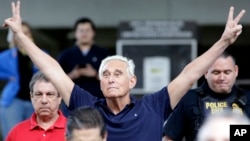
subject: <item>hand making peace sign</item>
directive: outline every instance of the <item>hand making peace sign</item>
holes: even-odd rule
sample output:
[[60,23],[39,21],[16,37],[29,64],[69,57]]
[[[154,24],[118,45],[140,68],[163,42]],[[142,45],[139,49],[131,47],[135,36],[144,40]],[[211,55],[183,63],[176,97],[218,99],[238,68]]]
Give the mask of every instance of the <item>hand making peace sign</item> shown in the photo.
[[5,20],[4,25],[3,23],[3,27],[7,27],[11,28],[11,30],[15,33],[22,33],[22,24],[21,24],[22,22],[20,14],[20,1],[18,0],[16,3],[14,2],[11,3],[12,11],[12,17]]
[[239,24],[240,19],[242,18],[245,13],[245,10],[241,10],[241,11],[235,19],[233,18],[234,12],[234,7],[230,7],[230,8],[227,21],[224,32],[223,33],[221,37],[222,40],[227,41],[228,41],[230,45],[231,44],[235,42],[235,41],[241,33],[242,31],[242,26],[243,25]]

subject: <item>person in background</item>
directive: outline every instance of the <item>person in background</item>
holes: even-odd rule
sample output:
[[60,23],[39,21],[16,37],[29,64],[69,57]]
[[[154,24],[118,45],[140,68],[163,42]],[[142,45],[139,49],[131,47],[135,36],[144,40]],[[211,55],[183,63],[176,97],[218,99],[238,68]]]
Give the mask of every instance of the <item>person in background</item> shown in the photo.
[[18,42],[19,47],[25,50],[31,59],[58,90],[67,106],[71,110],[84,106],[89,106],[97,108],[101,113],[103,115],[108,133],[108,141],[127,140],[160,141],[162,138],[163,124],[180,100],[193,85],[208,69],[214,62],[224,51],[227,47],[236,41],[242,31],[242,25],[238,24],[245,12],[243,9],[236,18],[233,18],[234,8],[230,8],[228,19],[225,29],[221,37],[211,48],[188,64],[185,67],[177,77],[160,90],[152,94],[146,95],[139,100],[130,95],[130,91],[135,87],[137,79],[134,73],[135,66],[132,60],[122,56],[116,55],[105,58],[102,62],[98,73],[100,81],[101,89],[106,99],[98,99],[85,90],[81,88],[72,81],[54,58],[45,53],[25,36],[20,26],[21,21],[20,10],[20,0],[16,3],[12,2],[12,6],[13,16],[5,20],[4,27],[9,27],[13,32]]
[[67,141],[105,141],[107,140],[107,136],[108,134],[105,125],[105,123],[101,114],[98,110],[92,107],[81,107],[72,111],[72,113],[68,116],[67,120],[66,135]]
[[96,33],[96,29],[95,25],[91,19],[85,17],[78,19],[75,23],[74,27],[74,31],[75,39],[76,39],[75,44],[71,47],[64,50],[59,54],[58,61],[61,66],[65,72],[74,82],[74,83],[78,85],[95,96],[99,98],[104,98],[102,92],[100,88],[100,84],[98,76],[98,70],[102,60],[108,56],[109,54],[108,50],[105,48],[101,47],[95,43],[94,38]]
[[[39,70],[33,65],[33,63],[27,55],[25,51],[21,49],[16,47],[15,40],[14,40],[12,31],[9,30],[8,35],[9,49],[6,50],[0,53],[0,80],[7,80],[7,84],[4,86],[0,100],[0,115],[1,129],[4,140],[12,127],[18,123],[30,117],[34,110],[31,103],[29,93],[29,82],[33,74]],[[25,35],[33,42],[33,39],[30,25],[26,22],[22,22],[22,29]]]
[[33,107],[35,111],[30,118],[26,120],[19,123],[13,128],[11,130],[7,137],[6,141],[39,141],[43,140],[48,141],[65,141],[65,137],[66,119],[63,114],[59,109],[62,98],[59,93],[53,85],[41,72],[37,72],[32,78],[29,85],[30,91],[30,96],[32,103]]
[[[99,46],[94,42],[94,38],[96,33],[96,28],[94,23],[91,19],[84,17],[82,18],[81,18],[76,21],[74,26],[75,44],[71,47],[64,50],[59,54],[58,61],[61,66],[65,72],[74,82],[75,83],[95,96],[99,98],[104,98],[104,97],[100,88],[100,84],[98,76],[98,71],[101,61],[109,55],[108,50],[104,48]],[[70,113],[69,112],[65,106],[65,102],[62,102],[62,107],[64,115],[66,116]]]

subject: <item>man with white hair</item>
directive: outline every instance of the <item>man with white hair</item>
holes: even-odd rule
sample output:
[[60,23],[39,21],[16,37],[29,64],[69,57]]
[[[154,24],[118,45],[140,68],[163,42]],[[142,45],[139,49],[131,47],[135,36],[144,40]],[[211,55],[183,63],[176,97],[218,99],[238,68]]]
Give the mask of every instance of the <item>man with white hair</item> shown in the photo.
[[20,47],[25,50],[31,59],[38,67],[52,82],[62,96],[65,103],[71,110],[83,106],[89,106],[97,108],[103,116],[107,126],[108,136],[108,141],[115,141],[119,140],[123,141],[127,140],[144,141],[160,141],[162,137],[162,127],[164,122],[167,118],[180,99],[192,86],[206,71],[210,66],[223,51],[236,40],[242,31],[242,26],[238,24],[245,12],[243,9],[235,19],[233,18],[234,8],[230,8],[228,19],[224,32],[219,40],[205,53],[188,64],[178,76],[165,87],[153,94],[144,96],[141,100],[137,100],[130,95],[130,91],[136,84],[136,77],[134,74],[134,65],[133,61],[121,56],[114,56],[106,58],[102,62],[99,70],[101,89],[106,99],[98,99],[76,85],[73,82],[64,72],[56,60],[43,52],[24,35],[21,28],[20,5],[20,0],[16,4],[12,2],[12,7],[13,17],[5,20],[4,26],[9,26],[12,30]]

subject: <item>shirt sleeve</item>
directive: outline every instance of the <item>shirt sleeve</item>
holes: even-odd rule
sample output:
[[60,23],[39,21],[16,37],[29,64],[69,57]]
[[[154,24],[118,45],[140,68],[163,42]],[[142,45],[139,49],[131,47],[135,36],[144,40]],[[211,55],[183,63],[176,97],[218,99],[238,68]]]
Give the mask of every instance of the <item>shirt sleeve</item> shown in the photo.
[[95,97],[88,92],[81,88],[77,85],[75,84],[71,94],[70,101],[68,109],[70,110],[74,110],[76,108],[83,106],[94,106],[94,105],[97,101],[98,100],[97,97]]
[[170,103],[170,100],[168,92],[167,87],[162,88],[160,91],[159,91],[155,93],[149,95],[145,95],[143,98],[143,100],[145,100],[148,105],[149,103],[149,106],[153,108],[155,112],[159,113],[159,114],[164,116],[164,120],[166,120],[166,119],[172,111]]
[[0,78],[2,80],[8,80],[10,77],[13,71],[13,66],[12,68],[11,62],[13,65],[13,62],[15,58],[14,59],[11,55],[11,50],[6,50],[8,51],[4,51],[0,53]]
[[163,132],[163,134],[167,136],[171,139],[175,141],[181,141],[184,136],[185,117],[185,115],[184,104],[182,100],[179,103],[168,118],[165,122]]

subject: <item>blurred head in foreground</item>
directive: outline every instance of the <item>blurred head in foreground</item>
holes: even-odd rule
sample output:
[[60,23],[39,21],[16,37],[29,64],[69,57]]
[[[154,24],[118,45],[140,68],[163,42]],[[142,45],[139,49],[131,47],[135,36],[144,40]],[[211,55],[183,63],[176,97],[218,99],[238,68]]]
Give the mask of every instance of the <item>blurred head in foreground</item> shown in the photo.
[[239,113],[228,111],[224,111],[226,112],[219,112],[215,114],[208,117],[200,129],[197,136],[197,141],[229,141],[230,139],[230,125],[246,125],[250,124],[250,121],[246,115],[243,115]]

